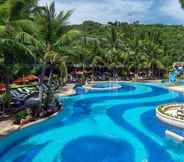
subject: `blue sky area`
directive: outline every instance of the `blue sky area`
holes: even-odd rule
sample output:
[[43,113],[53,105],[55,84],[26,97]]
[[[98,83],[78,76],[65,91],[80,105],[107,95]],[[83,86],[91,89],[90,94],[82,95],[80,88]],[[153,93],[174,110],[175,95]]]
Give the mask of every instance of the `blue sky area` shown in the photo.
[[[74,12],[70,19],[70,24],[79,24],[86,20],[91,20],[99,22],[104,23],[111,21],[133,22],[138,20],[142,23],[147,24],[153,24],[157,23],[166,24],[184,24],[184,10],[182,10],[178,0],[55,0],[56,6],[57,11],[62,10],[74,10]],[[40,0],[40,4],[43,5],[50,2],[52,0]]]

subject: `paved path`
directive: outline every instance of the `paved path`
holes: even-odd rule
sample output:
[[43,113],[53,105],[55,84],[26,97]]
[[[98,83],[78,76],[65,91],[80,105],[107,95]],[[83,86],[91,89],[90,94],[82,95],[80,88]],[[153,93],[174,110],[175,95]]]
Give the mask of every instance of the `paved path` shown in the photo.
[[168,87],[168,89],[180,92],[184,92],[184,86],[170,86],[172,87]]
[[1,121],[0,124],[0,136],[4,136],[13,131],[17,130],[19,127],[18,125],[13,124],[13,123],[12,119],[6,119],[8,120]]

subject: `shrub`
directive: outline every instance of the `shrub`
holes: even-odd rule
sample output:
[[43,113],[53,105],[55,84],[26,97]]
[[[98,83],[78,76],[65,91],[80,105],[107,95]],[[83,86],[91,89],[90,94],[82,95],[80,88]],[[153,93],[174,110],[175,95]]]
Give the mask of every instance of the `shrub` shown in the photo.
[[164,79],[168,80],[169,77],[167,73],[166,72],[163,76],[163,80]]
[[11,95],[9,93],[5,93],[2,95],[2,99],[4,107],[8,107],[11,101]]
[[26,118],[28,114],[27,113],[26,111],[19,111],[21,112],[17,112],[15,115],[15,122],[16,124],[20,124],[21,120]]

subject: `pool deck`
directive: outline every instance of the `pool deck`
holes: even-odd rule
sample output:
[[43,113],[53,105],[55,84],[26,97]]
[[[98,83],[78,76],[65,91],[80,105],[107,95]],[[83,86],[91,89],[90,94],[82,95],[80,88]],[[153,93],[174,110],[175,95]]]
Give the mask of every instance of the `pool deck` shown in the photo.
[[170,86],[172,87],[167,87],[168,89],[179,92],[183,92],[184,94],[184,86]]
[[57,91],[55,95],[58,96],[67,96],[74,95],[76,93],[74,89],[75,84],[68,84],[66,85],[60,89],[58,90]]
[[[34,122],[32,122],[22,126],[21,125],[17,125],[13,123],[13,119],[7,119],[3,121],[0,121],[0,137],[6,136],[7,135],[16,130],[24,128],[29,126],[40,122],[48,119],[49,117],[41,119],[40,119]],[[74,95],[76,93],[74,89],[75,84],[68,84],[66,85],[57,91],[55,95],[58,96],[67,96]],[[184,86],[173,86],[171,87],[167,87],[168,89],[176,91],[183,92],[184,94]],[[96,84],[94,83],[103,82],[107,82],[105,81],[93,81],[88,84],[84,86],[87,89],[91,89],[92,85]],[[117,82],[133,82],[131,81],[116,81]],[[153,80],[149,80],[149,81],[147,79],[147,83],[148,82],[153,82]],[[114,82],[114,81],[110,81],[110,82]],[[155,80],[154,81],[155,83]]]
[[55,113],[48,117],[38,119],[38,120],[22,125],[20,125],[14,124],[13,119],[8,119],[0,122],[0,138],[5,136],[19,129],[22,129],[27,127],[38,123],[46,120],[49,119],[54,116],[57,115],[58,112]]
[[0,124],[0,137],[2,137],[16,130],[20,129],[21,126],[20,125],[16,125],[13,123],[13,119],[6,119],[8,120],[1,121]]

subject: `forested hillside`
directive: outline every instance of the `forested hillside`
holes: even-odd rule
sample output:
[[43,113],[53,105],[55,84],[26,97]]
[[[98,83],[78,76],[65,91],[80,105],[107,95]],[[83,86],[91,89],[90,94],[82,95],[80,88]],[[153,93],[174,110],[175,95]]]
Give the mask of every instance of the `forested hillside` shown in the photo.
[[[167,75],[170,70],[172,70],[172,63],[180,61],[184,61],[184,26],[162,25],[147,25],[139,24],[139,21],[132,24],[116,22],[110,22],[107,24],[102,24],[90,21],[86,21],[80,25],[69,25],[68,20],[72,13],[72,11],[64,12],[62,11],[58,14],[55,10],[55,3],[53,2],[50,6],[40,7],[37,0],[15,0],[0,0],[0,60],[1,74],[0,78],[3,82],[8,79],[8,81],[24,74],[34,73],[39,74],[44,71],[44,65],[47,66],[51,64],[55,66],[60,65],[60,69],[64,76],[67,72],[67,67],[77,65],[83,68],[90,68],[93,70],[103,68],[111,72],[115,72],[126,77],[131,73],[136,74],[143,73],[152,77],[157,77]],[[7,72],[10,76],[7,79]]]
[[[82,24],[74,26],[73,27],[81,32],[85,41],[85,47],[83,44],[83,51],[85,48],[85,53],[84,55],[88,56],[83,61],[87,64],[102,65],[113,68],[119,66],[123,67],[123,70],[135,72],[138,71],[147,71],[152,70],[153,72],[158,74],[158,71],[162,70],[161,71],[167,74],[169,70],[172,70],[172,64],[175,62],[180,62],[184,61],[184,26],[168,25],[163,25],[159,24],[153,25],[145,25],[136,23],[134,24],[123,23],[117,22],[113,23],[111,22],[106,25],[91,21],[87,21]],[[75,48],[81,48],[82,44],[78,43],[80,44],[75,44]],[[71,48],[74,48],[73,44]]]

